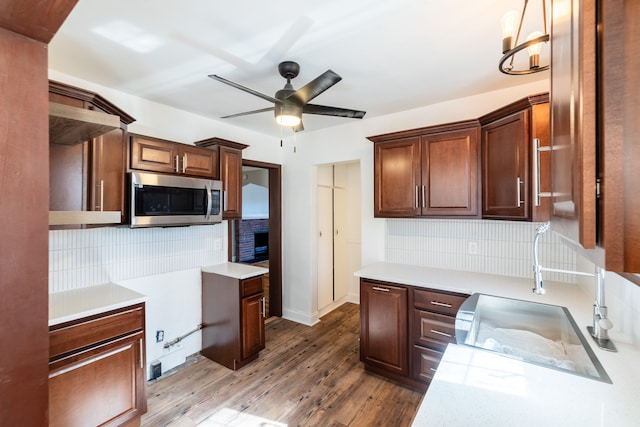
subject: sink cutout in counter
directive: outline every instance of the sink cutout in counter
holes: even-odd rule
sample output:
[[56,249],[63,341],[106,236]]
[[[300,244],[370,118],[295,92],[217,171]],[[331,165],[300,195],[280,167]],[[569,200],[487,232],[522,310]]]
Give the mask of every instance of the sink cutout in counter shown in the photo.
[[505,356],[542,366],[604,382],[611,383],[610,379],[581,332],[569,311],[564,307],[480,294],[474,294],[462,305],[456,318],[456,335],[458,343],[499,353]]

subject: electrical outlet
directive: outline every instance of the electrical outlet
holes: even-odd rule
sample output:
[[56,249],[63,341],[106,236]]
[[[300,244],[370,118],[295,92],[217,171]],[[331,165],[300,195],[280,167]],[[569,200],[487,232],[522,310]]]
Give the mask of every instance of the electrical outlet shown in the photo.
[[478,242],[476,241],[468,241],[468,254],[473,255],[477,255],[478,253]]
[[214,251],[215,249],[217,251],[222,250],[222,238],[215,238],[214,241]]
[[159,343],[163,341],[164,339],[164,330],[157,330],[156,333],[156,343]]

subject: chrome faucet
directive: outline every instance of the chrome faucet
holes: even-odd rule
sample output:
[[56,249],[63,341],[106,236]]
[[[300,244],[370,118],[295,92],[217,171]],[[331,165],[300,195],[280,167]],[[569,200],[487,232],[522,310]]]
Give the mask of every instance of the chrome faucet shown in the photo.
[[546,292],[543,281],[542,276],[542,272],[543,268],[540,264],[538,258],[538,240],[542,234],[549,230],[550,226],[550,222],[546,222],[536,228],[536,232],[533,243],[533,257],[534,285],[533,292],[540,295],[544,295]]
[[549,230],[551,222],[547,222],[537,227],[533,242],[533,262],[534,284],[532,292],[543,296],[546,292],[542,275],[542,271],[554,272],[577,275],[586,276],[595,278],[595,301],[593,307],[593,326],[587,326],[587,329],[600,348],[611,351],[617,351],[615,346],[608,336],[608,330],[613,327],[613,323],[608,319],[607,314],[608,310],[605,304],[605,282],[604,284],[605,270],[597,265],[594,273],[548,268],[542,267],[539,262],[538,255],[538,241],[542,234]]

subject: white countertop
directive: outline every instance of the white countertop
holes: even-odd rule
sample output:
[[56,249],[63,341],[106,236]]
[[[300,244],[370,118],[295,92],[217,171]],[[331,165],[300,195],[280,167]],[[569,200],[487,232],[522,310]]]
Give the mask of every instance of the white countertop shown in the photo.
[[244,279],[266,274],[269,270],[265,268],[255,266],[246,264],[228,262],[220,264],[204,267],[202,267],[202,273],[211,273],[225,276],[238,279]]
[[49,293],[49,321],[48,325],[51,326],[85,317],[120,308],[146,301],[146,296],[116,284],[110,283],[101,285],[54,293]]
[[591,325],[593,297],[585,294],[572,284],[546,281],[547,295],[532,294],[533,280],[478,273],[464,272],[388,263],[377,263],[365,267],[355,274],[359,277],[468,294],[476,292],[567,307],[596,356],[613,382],[609,384],[512,359],[490,351],[454,344],[449,345],[414,420],[413,426],[485,426],[489,427],[514,426],[561,426],[565,427],[606,426],[622,427],[640,425],[640,351],[632,345],[616,339],[615,332],[610,333],[619,352],[608,352],[598,348],[586,330],[586,325]]

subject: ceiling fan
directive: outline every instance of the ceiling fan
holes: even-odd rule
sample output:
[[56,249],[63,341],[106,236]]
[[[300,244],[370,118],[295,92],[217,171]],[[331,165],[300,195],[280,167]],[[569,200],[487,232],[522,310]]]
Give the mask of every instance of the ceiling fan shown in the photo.
[[274,111],[276,120],[280,125],[291,127],[297,132],[304,130],[302,122],[302,113],[362,119],[367,112],[308,103],[313,99],[343,79],[332,70],[328,70],[298,90],[293,89],[291,80],[299,75],[300,67],[298,63],[291,61],[283,61],[278,66],[278,71],[287,81],[283,89],[278,90],[273,97],[266,95],[214,74],[207,76],[211,78],[273,103],[273,107],[266,108],[229,115],[221,118],[230,118],[270,111]]

